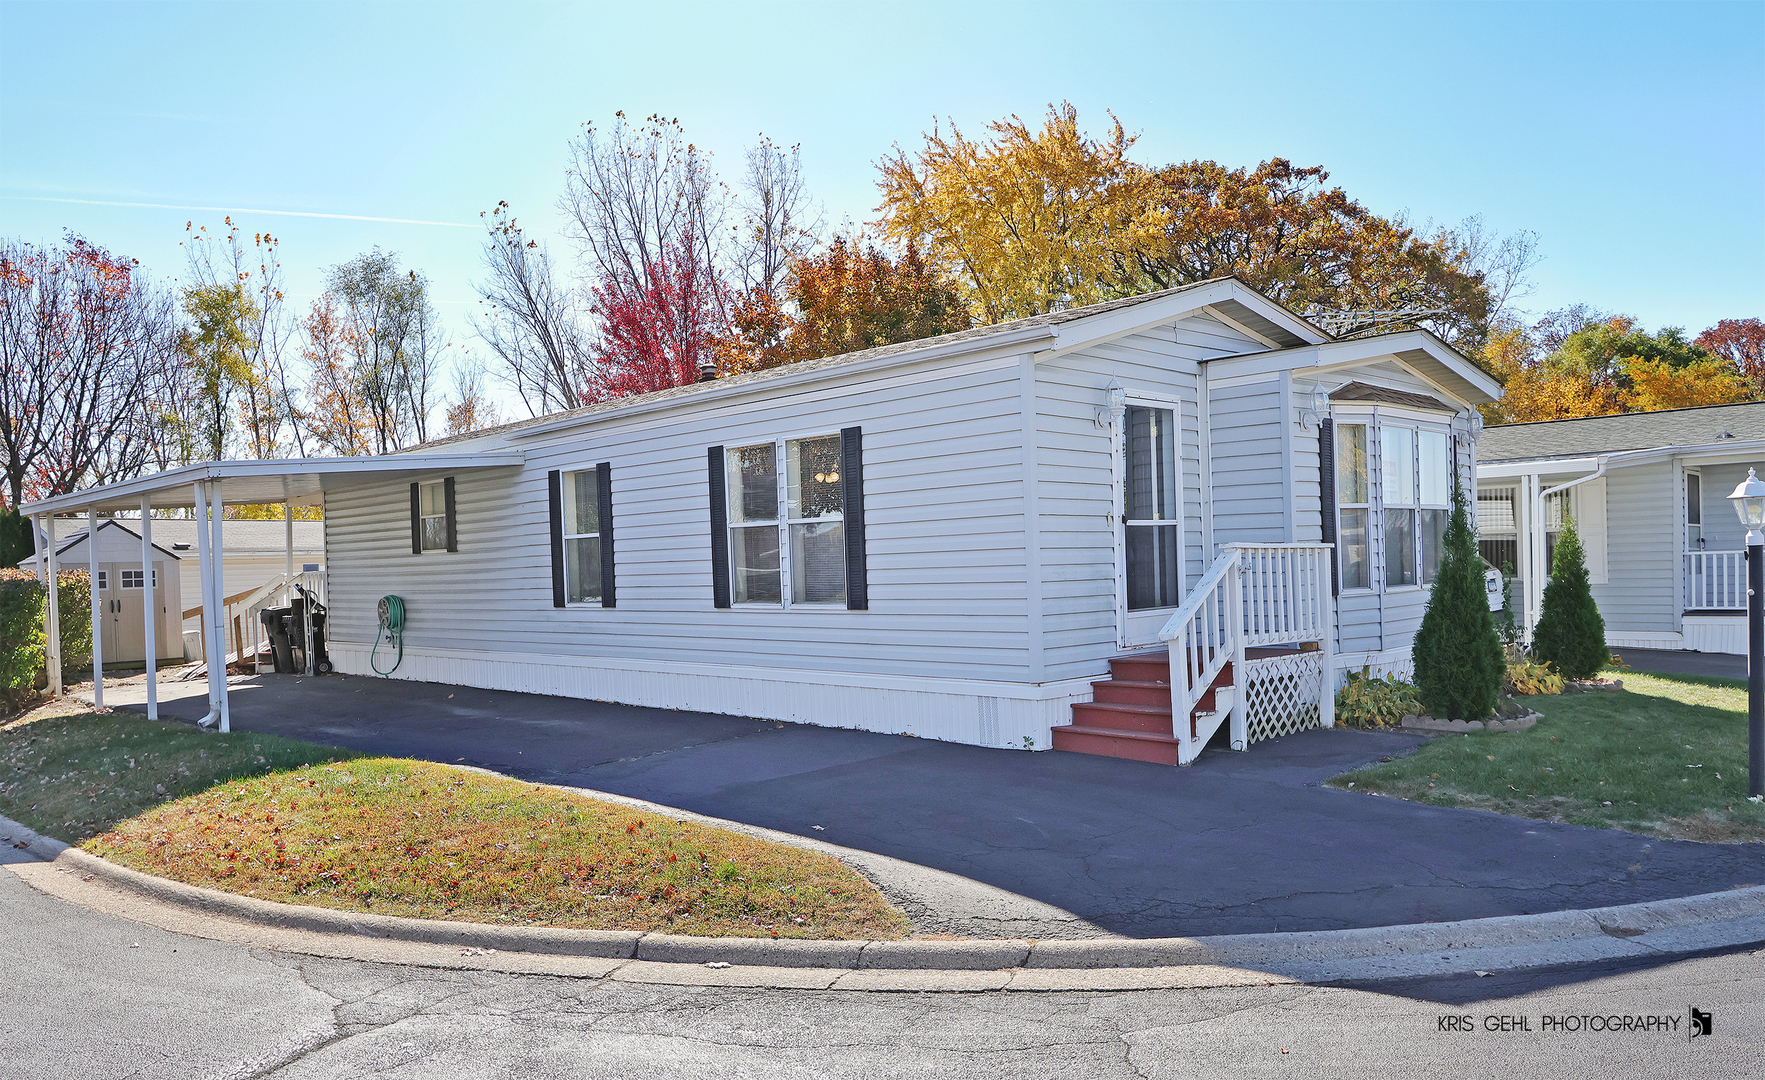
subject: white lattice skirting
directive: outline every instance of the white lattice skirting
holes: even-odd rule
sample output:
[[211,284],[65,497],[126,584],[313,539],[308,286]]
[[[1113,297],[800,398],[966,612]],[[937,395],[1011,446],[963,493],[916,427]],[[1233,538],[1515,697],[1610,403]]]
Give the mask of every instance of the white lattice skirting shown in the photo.
[[1246,718],[1248,742],[1252,743],[1293,733],[1321,725],[1318,704],[1323,678],[1322,652],[1297,652],[1290,656],[1246,660]]

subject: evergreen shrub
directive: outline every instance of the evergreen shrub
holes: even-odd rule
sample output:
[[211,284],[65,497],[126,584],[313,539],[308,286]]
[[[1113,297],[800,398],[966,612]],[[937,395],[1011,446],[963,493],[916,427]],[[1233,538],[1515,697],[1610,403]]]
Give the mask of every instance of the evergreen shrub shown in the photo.
[[1545,588],[1539,621],[1534,629],[1532,653],[1535,659],[1550,664],[1560,675],[1571,680],[1592,679],[1610,658],[1603,619],[1591,595],[1583,548],[1572,519],[1566,519],[1555,549],[1550,579]]
[[0,696],[9,710],[34,693],[36,676],[43,666],[45,638],[44,621],[46,588],[32,573],[15,568],[0,568]]
[[1483,568],[1463,489],[1455,487],[1452,512],[1445,533],[1442,557],[1421,626],[1414,643],[1415,684],[1428,715],[1444,719],[1479,720],[1496,711],[1506,670],[1505,655],[1488,602]]
[[36,554],[31,521],[12,510],[0,510],[0,568],[15,568],[19,562]]

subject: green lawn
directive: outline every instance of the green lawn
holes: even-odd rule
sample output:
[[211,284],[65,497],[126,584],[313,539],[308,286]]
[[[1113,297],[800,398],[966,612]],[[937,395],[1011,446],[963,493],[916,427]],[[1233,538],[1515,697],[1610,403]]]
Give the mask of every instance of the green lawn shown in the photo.
[[1333,786],[1438,805],[1490,810],[1519,816],[1710,842],[1765,842],[1765,805],[1747,802],[1746,683],[1734,680],[1623,671],[1624,690],[1521,698],[1544,717],[1525,732],[1478,732],[1434,738],[1412,755],[1331,779]]
[[864,939],[905,937],[912,928],[867,879],[832,856],[480,772],[405,759],[365,758],[344,749],[249,733],[206,734],[184,724],[150,722],[129,713],[57,715],[40,712],[0,727],[0,814],[133,869],[189,883],[272,900],[402,916],[608,929],[661,930],[694,935]]

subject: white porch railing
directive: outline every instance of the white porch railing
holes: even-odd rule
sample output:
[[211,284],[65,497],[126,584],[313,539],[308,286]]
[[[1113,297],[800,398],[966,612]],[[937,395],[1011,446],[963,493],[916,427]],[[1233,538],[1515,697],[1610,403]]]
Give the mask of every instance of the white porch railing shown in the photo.
[[1747,606],[1746,555],[1744,550],[1691,551],[1685,554],[1684,585],[1684,609],[1689,610],[1724,610],[1745,611]]
[[[1246,647],[1316,642],[1324,672],[1318,705],[1321,725],[1333,727],[1333,605],[1328,544],[1228,544],[1159,634],[1169,647],[1173,734],[1178,739],[1178,764],[1190,764],[1222,723],[1230,722],[1229,740],[1233,750],[1247,749],[1246,714]],[[1215,689],[1216,708],[1207,714],[1191,715],[1229,661],[1233,666],[1233,686]]]

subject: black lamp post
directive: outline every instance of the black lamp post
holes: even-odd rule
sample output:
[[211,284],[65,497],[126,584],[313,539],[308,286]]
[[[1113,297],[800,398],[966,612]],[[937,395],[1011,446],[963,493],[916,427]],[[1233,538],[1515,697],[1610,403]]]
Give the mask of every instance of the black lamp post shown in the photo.
[[1749,798],[1765,796],[1765,532],[1765,482],[1758,479],[1753,468],[1749,468],[1749,476],[1729,496],[1742,523],[1747,526],[1747,579],[1749,648],[1748,653],[1749,726]]

